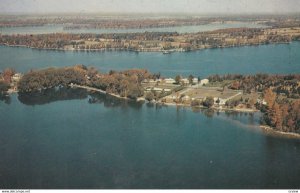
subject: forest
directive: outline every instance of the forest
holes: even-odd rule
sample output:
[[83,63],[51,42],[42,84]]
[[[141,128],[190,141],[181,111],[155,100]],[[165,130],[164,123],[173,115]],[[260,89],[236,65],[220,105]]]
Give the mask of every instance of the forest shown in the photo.
[[276,130],[282,131],[285,132],[293,132],[300,133],[300,99],[293,100],[289,100],[285,98],[284,99],[280,99],[276,93],[271,90],[270,88],[264,91],[264,98],[267,104],[268,105],[260,105],[260,109],[264,114],[263,118],[262,119],[262,123],[270,126]]
[[282,95],[288,98],[299,99],[300,97],[300,74],[278,75],[261,74],[249,75],[233,74],[221,75],[212,75],[208,77],[210,82],[222,82],[230,79],[230,84],[226,85],[231,89],[238,90],[242,90],[247,93],[256,92],[264,92],[267,88],[271,88],[278,95]]
[[136,99],[144,94],[143,89],[141,83],[144,79],[153,76],[147,70],[137,69],[128,70],[120,72],[112,71],[106,74],[98,72],[99,71],[92,67],[87,67],[83,65],[76,65],[71,67],[57,68],[49,68],[41,70],[33,70],[25,74],[21,79],[18,84],[18,89],[20,93],[36,92],[40,92],[47,89],[54,88],[66,87],[72,84],[84,85],[89,86],[96,88],[102,89],[108,93],[116,94],[122,97],[127,97],[132,99]]
[[277,130],[287,132],[300,132],[300,74],[278,75],[259,74],[253,75],[229,74],[224,76],[217,75],[213,75],[208,77],[211,82],[222,82],[227,80],[231,80],[230,81],[227,86],[232,89],[242,90],[245,93],[258,92],[262,92],[263,98],[267,104],[257,103],[256,107],[261,110],[264,114],[262,119],[262,123],[268,125]]

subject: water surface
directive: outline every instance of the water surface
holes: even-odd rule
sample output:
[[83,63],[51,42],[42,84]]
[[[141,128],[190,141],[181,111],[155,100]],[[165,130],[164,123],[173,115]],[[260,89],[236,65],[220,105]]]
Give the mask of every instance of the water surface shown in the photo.
[[15,68],[18,71],[25,72],[37,68],[45,68],[51,66],[68,66],[76,64],[84,64],[88,66],[94,66],[104,73],[110,70],[122,70],[136,68],[142,68],[150,70],[152,72],[159,72],[164,76],[169,76],[174,77],[178,74],[185,76],[191,75],[205,77],[211,74],[216,74],[239,73],[244,74],[267,73],[277,74],[300,73],[300,42],[294,42],[289,44],[273,44],[257,46],[250,46],[219,49],[209,49],[191,52],[180,52],[169,54],[164,54],[157,52],[142,52],[138,53],[125,51],[119,52],[108,51],[104,52],[90,52],[62,51],[40,50],[27,48],[23,48],[0,46],[0,70],[9,67]]
[[202,113],[185,108],[167,107],[159,107],[151,105],[122,101],[111,98],[106,98],[102,95],[89,95],[81,91],[76,98],[75,92],[66,90],[52,93],[48,100],[44,98],[35,98],[13,95],[9,104],[0,103],[0,188],[153,188],[279,188],[298,189],[300,176],[300,141],[295,139],[277,138],[266,135],[258,128],[259,115],[239,113],[234,114],[216,113]]

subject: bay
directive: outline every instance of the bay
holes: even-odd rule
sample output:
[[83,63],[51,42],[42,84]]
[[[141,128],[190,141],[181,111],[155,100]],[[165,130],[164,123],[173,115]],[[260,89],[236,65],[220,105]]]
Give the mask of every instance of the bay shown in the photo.
[[203,112],[187,108],[163,107],[120,100],[96,94],[89,94],[82,91],[72,91],[65,89],[48,95],[38,96],[24,96],[12,95],[9,105],[0,101],[0,182],[0,188],[113,188],[260,188],[279,188],[298,189],[300,174],[300,141],[296,139],[290,139],[266,135],[258,126],[259,114],[250,114],[238,113],[232,114]]

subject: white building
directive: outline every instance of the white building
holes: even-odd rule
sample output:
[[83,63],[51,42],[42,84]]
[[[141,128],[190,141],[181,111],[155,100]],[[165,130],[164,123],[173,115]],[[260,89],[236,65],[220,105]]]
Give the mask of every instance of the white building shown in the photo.
[[263,99],[257,99],[257,103],[265,105],[267,105],[267,102]]
[[184,84],[189,84],[189,80],[187,78],[183,78],[182,80],[181,78],[181,82]]
[[[218,98],[219,97],[214,97],[214,104],[225,105],[226,101],[226,99]],[[219,99],[219,103],[215,102]]]
[[163,89],[162,88],[154,87],[153,86],[153,91],[157,91],[161,92]]
[[170,84],[172,84],[176,82],[174,79],[170,78],[166,78],[165,80],[164,78],[165,83]]
[[11,79],[13,82],[17,82],[22,78],[22,74],[21,73],[18,73],[14,74],[11,78]]
[[205,85],[209,83],[209,80],[207,79],[203,79],[200,81],[200,85],[204,85],[205,83]]
[[192,81],[193,84],[197,84],[198,82],[198,78],[193,78]]

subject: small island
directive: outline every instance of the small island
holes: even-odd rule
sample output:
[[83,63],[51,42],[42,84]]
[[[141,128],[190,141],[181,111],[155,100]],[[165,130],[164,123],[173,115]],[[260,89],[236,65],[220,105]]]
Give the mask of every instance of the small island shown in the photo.
[[75,65],[75,66],[59,68],[50,68],[39,70],[33,70],[24,74],[17,73],[12,69],[5,69],[0,75],[0,93],[2,101],[7,98],[8,93],[17,92],[20,94],[25,93],[38,93],[48,89],[63,88],[80,88],[85,89],[91,92],[97,92],[128,100],[134,100],[139,101],[143,100],[161,105],[168,105],[189,106],[193,108],[206,108],[221,111],[232,111],[251,112],[260,111],[264,114],[260,122],[264,128],[286,133],[300,134],[300,74],[280,75],[270,75],[266,74],[246,75],[235,74],[219,75],[212,75],[204,79],[191,75],[185,78],[179,75],[173,78],[168,78],[162,77],[160,73],[153,74],[144,69],[132,69],[118,72],[112,70],[107,73],[101,73],[96,68],[83,65]]

